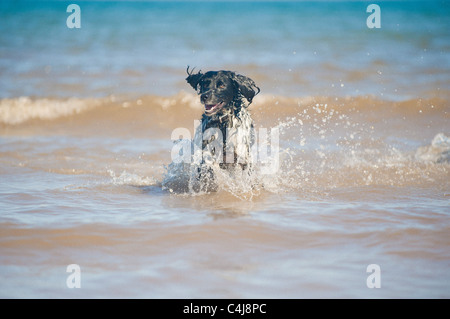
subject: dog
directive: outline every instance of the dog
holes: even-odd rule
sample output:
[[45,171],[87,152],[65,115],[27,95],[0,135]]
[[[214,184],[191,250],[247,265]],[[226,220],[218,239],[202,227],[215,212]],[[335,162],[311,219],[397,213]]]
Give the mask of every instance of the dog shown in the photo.
[[251,172],[252,160],[252,148],[255,141],[254,125],[248,107],[260,90],[253,80],[248,77],[229,71],[211,71],[204,73],[200,71],[196,73],[188,67],[186,71],[188,75],[186,80],[198,94],[201,102],[204,107],[204,112],[201,119],[201,124],[197,127],[194,137],[194,142],[198,147],[197,158],[199,163],[198,172],[198,178],[204,187],[211,188],[214,178],[213,165],[225,170],[232,171],[237,169]]

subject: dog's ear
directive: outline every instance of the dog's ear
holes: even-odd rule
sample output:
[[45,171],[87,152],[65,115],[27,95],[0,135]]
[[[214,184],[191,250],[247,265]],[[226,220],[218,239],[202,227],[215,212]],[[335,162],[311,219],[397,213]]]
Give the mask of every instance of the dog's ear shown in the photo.
[[195,68],[190,71],[192,72],[189,72],[189,66],[188,66],[186,71],[187,71],[188,76],[186,79],[186,80],[194,89],[194,90],[198,91],[198,86],[200,82],[202,77],[203,77],[203,72],[202,74],[200,70],[197,74],[193,74]]
[[247,100],[250,104],[255,96],[260,92],[260,88],[256,86],[255,82],[251,79],[245,76],[237,74],[234,74],[233,78],[232,78],[240,92]]

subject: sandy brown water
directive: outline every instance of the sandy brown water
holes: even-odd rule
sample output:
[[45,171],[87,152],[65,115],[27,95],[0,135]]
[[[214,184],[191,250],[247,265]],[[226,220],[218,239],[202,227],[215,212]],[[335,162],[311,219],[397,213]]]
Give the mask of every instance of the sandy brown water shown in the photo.
[[[170,159],[172,129],[183,126],[193,131],[193,120],[200,118],[201,108],[193,94],[181,92],[171,97],[143,96],[138,98],[112,97],[97,99],[5,99],[1,100],[0,187],[1,297],[88,298],[106,297],[197,298],[448,298],[450,245],[448,136],[448,100],[439,98],[390,101],[367,97],[304,97],[294,98],[266,95],[258,96],[250,107],[257,126],[280,129],[281,165],[275,176],[266,176],[264,188],[251,189],[235,180],[226,180],[217,192],[206,194],[175,194],[161,187]],[[81,270],[81,288],[68,288],[66,266],[77,263]],[[369,264],[378,264],[381,270],[381,288],[368,288],[366,283]],[[443,140],[440,147],[431,141],[440,133]],[[61,113],[49,112],[54,107]]]

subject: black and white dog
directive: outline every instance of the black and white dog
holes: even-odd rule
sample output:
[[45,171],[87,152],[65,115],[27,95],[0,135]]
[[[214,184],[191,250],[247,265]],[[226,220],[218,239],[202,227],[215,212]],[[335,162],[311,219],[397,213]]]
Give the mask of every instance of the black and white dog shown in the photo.
[[232,170],[238,168],[242,170],[250,170],[252,162],[252,147],[255,141],[253,121],[247,109],[253,99],[260,91],[253,80],[247,77],[231,71],[210,71],[203,74],[200,70],[198,73],[190,72],[188,66],[187,70],[188,76],[186,80],[197,92],[200,96],[200,100],[204,107],[201,123],[196,130],[194,138],[194,146],[196,143],[198,152],[193,151],[199,165],[199,179],[215,180],[210,165],[217,165],[222,169]]

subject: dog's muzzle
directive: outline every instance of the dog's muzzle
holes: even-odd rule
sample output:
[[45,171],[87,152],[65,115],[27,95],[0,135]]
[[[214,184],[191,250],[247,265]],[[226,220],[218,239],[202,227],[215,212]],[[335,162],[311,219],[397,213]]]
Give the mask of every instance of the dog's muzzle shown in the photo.
[[216,104],[204,104],[205,108],[205,114],[209,116],[210,116],[216,113],[222,109],[225,104],[225,102],[220,102]]

